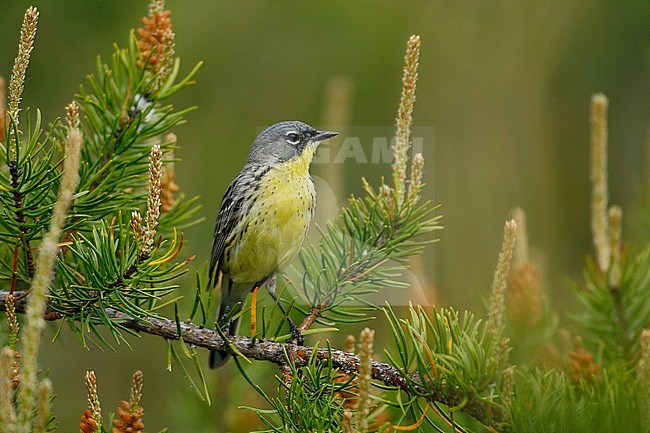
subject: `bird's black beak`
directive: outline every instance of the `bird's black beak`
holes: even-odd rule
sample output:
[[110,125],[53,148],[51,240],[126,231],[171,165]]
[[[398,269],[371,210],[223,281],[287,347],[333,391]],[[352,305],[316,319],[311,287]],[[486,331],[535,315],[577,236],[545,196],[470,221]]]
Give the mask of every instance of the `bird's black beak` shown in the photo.
[[326,131],[317,131],[313,137],[312,137],[311,141],[316,142],[320,142],[339,135],[339,133],[338,132]]

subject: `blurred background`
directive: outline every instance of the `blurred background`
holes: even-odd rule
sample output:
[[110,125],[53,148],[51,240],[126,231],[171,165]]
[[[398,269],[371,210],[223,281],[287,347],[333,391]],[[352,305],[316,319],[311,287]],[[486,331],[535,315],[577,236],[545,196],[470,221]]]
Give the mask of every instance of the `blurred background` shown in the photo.
[[[391,135],[400,95],[403,58],[407,38],[416,33],[423,38],[414,121],[416,138],[426,159],[426,198],[441,205],[443,231],[435,232],[440,241],[427,247],[416,279],[422,286],[422,299],[443,306],[484,311],[505,223],[515,205],[526,210],[533,258],[542,265],[542,280],[551,302],[563,321],[574,302],[566,280],[579,280],[586,254],[591,252],[589,220],[589,103],[592,93],[603,92],[610,98],[610,200],[624,209],[624,238],[633,245],[644,246],[648,239],[648,222],[641,220],[650,185],[649,124],[650,9],[647,1],[614,2],[585,0],[530,2],[508,1],[445,2],[435,1],[385,2],[331,0],[327,2],[280,1],[276,2],[195,0],[191,2],[168,1],[184,73],[200,61],[204,62],[193,86],[173,96],[176,107],[198,106],[176,130],[180,147],[176,181],[188,196],[200,195],[205,221],[187,232],[186,254],[197,254],[196,267],[208,258],[215,218],[222,194],[245,160],[250,144],[261,128],[281,120],[294,119],[342,130],[341,150],[326,146],[312,169],[321,193],[318,220],[333,216],[350,192],[360,192],[360,175],[376,180],[390,173],[390,161],[371,156]],[[74,429],[85,406],[84,371],[96,369],[105,413],[128,397],[131,373],[138,368],[145,371],[144,403],[147,432],[169,426],[171,431],[248,431],[261,427],[254,416],[237,408],[240,404],[264,406],[245,383],[233,379],[235,365],[208,374],[215,404],[210,408],[196,398],[178,372],[166,373],[166,345],[151,336],[133,340],[134,351],[122,346],[117,352],[84,349],[65,331],[58,342],[44,345],[40,363],[49,371],[58,394],[54,407],[64,430]],[[4,1],[0,23],[0,74],[9,78],[24,10],[32,4],[40,8],[40,22],[22,106],[40,107],[47,122],[59,117],[88,74],[95,71],[96,56],[110,57],[113,42],[125,47],[130,29],[138,27],[149,2],[128,0]],[[191,274],[181,284],[191,298],[193,279]],[[271,369],[254,373],[260,376],[277,373]]]

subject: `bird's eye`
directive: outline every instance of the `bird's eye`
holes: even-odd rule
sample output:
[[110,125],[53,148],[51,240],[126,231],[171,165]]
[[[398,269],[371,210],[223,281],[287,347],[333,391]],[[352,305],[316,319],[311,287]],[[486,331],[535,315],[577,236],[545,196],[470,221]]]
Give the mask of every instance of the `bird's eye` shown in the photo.
[[301,136],[297,133],[293,132],[291,132],[286,135],[288,143],[295,145],[298,144],[301,140]]

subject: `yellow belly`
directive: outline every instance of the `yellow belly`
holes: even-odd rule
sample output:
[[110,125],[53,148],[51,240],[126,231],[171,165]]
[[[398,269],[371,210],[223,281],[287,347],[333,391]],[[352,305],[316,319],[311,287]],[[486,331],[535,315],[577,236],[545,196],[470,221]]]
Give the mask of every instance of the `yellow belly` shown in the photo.
[[235,283],[255,283],[288,266],[300,249],[307,233],[313,212],[315,192],[313,184],[307,172],[302,173],[282,167],[284,169],[272,169],[263,176],[257,197],[247,216],[235,231],[240,231],[239,240],[231,245],[229,257],[224,269]]

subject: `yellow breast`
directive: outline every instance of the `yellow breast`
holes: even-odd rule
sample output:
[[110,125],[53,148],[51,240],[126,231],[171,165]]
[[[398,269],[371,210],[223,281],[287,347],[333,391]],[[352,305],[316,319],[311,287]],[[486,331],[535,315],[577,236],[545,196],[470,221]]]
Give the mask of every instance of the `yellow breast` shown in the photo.
[[272,273],[289,265],[300,249],[304,240],[312,218],[315,202],[315,190],[308,169],[313,150],[310,155],[302,155],[269,170],[260,180],[260,185],[247,217],[242,219],[243,224],[235,230],[241,230],[241,237],[231,248],[229,262],[225,264],[232,280],[237,283],[255,283],[267,277]]

